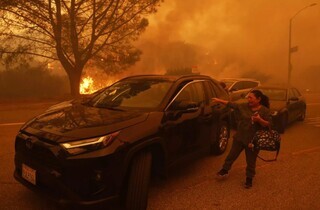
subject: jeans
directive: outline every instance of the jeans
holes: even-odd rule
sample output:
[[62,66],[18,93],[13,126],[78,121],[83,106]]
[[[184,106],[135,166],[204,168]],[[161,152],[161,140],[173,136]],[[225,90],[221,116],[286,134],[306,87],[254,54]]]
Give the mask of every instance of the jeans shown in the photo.
[[230,170],[233,163],[238,157],[243,150],[245,150],[246,160],[247,165],[246,170],[246,176],[250,178],[252,178],[254,177],[256,172],[255,171],[256,165],[257,153],[253,151],[241,142],[236,140],[234,140],[230,151],[227,157],[226,156],[225,162],[222,168],[228,171]]

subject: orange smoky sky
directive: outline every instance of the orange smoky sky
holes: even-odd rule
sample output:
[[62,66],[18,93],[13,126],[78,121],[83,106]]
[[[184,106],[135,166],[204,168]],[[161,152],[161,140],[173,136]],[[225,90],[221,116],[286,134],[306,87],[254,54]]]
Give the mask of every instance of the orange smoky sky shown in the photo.
[[[201,1],[186,0],[165,0],[159,8],[157,13],[149,17],[149,26],[135,45],[144,52],[140,61],[133,67],[131,72],[148,73],[164,73],[167,68],[194,67],[203,74],[207,74],[217,78],[228,77],[250,76],[251,72],[263,75],[279,83],[286,81],[288,72],[288,53],[289,21],[298,11],[306,6],[317,2],[302,0],[208,0]],[[320,66],[320,1],[318,5],[306,8],[293,19],[292,26],[292,46],[298,46],[298,51],[292,54],[292,80],[296,81],[311,68],[316,68]]]

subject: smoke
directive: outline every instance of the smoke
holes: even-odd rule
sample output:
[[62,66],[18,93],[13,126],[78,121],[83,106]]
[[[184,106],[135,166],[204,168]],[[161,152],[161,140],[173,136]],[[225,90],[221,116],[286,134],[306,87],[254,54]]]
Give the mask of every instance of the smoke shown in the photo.
[[[143,52],[141,60],[131,69],[130,73],[165,73],[168,68],[195,68],[203,74],[207,74],[216,78],[248,76],[249,72],[255,72],[254,77],[262,77],[269,78],[274,83],[282,83],[287,81],[288,67],[288,43],[289,21],[292,16],[302,8],[312,3],[304,0],[243,0],[239,1],[231,0],[202,1],[184,0],[170,0],[163,3],[156,14],[149,18],[150,24],[146,31],[135,45]],[[292,82],[300,83],[301,74],[306,73],[320,64],[320,4],[304,10],[293,19],[292,30],[292,46],[298,46],[298,52],[292,54]]]

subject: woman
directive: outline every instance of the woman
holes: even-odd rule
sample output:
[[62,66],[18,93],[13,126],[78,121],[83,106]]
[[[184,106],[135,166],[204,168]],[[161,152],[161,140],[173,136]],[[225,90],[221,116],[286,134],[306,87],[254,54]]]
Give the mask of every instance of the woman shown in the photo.
[[256,131],[260,129],[268,129],[271,124],[271,117],[269,107],[269,98],[260,91],[258,90],[252,90],[247,97],[248,102],[246,103],[238,104],[216,98],[211,99],[214,102],[219,102],[225,104],[230,107],[234,109],[237,121],[237,131],[235,135],[231,150],[226,158],[222,169],[217,173],[218,177],[228,177],[228,171],[230,170],[233,163],[238,157],[243,150],[245,150],[247,167],[246,168],[246,177],[245,188],[252,188],[252,181],[255,174],[257,151],[253,151],[253,145],[250,143]]

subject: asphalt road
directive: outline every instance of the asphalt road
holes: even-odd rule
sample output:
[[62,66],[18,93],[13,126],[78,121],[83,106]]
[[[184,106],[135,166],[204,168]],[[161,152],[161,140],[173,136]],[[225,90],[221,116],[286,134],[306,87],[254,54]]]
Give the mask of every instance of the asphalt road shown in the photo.
[[[245,169],[244,153],[240,155],[239,159],[235,162],[227,180],[217,180],[215,175],[222,165],[227,152],[220,156],[205,156],[180,166],[171,171],[168,178],[164,180],[153,180],[150,188],[148,209],[152,210],[173,209],[268,209],[304,209],[309,210],[320,209],[320,94],[307,94],[307,100],[308,106],[307,117],[304,122],[297,122],[290,125],[282,136],[282,146],[278,161],[269,163],[258,160],[257,165],[257,172],[252,189],[244,189]],[[54,203],[46,200],[17,183],[12,176],[14,168],[13,162],[14,150],[14,138],[22,123],[44,110],[51,103],[38,103],[36,104],[0,104],[0,209],[59,209]],[[273,157],[274,154],[262,153],[263,157]]]

